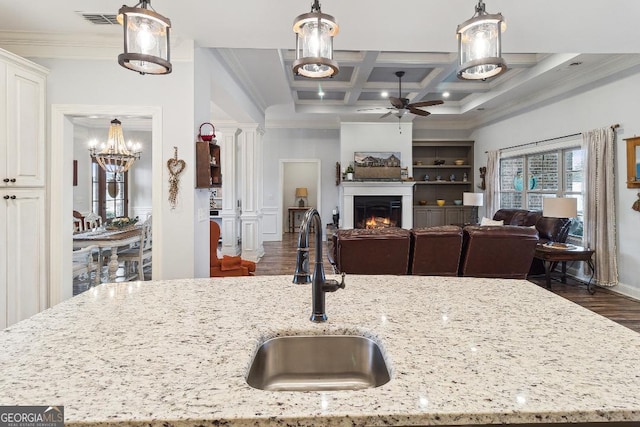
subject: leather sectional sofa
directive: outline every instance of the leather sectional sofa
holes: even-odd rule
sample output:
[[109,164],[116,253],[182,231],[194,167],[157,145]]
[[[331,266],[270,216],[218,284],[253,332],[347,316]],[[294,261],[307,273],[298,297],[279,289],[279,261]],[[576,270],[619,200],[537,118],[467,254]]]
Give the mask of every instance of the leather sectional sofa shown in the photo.
[[534,258],[536,243],[550,241],[565,242],[571,221],[564,219],[543,217],[541,212],[518,209],[500,209],[494,216],[493,220],[504,220],[504,226],[467,226],[463,228],[456,225],[419,228],[408,230],[397,228],[337,230],[328,244],[329,259],[335,271],[353,274],[387,274],[402,275],[406,274],[425,275],[512,278],[525,278],[529,275],[545,273],[541,261]]

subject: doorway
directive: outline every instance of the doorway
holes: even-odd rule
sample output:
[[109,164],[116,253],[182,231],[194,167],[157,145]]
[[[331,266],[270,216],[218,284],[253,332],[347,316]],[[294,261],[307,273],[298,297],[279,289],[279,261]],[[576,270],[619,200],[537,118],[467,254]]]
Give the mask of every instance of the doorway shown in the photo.
[[[305,210],[298,210],[290,215],[290,208],[300,208],[300,197],[296,197],[296,189],[306,189],[307,196],[304,201],[304,207],[309,208],[313,207],[321,213],[321,161],[318,159],[284,159],[280,161],[280,180],[281,186],[280,199],[280,213],[282,234],[291,230],[296,233]],[[290,220],[294,222],[290,227]]]
[[[151,152],[151,182],[162,182],[162,136],[162,111],[161,107],[86,105],[54,105],[51,111],[50,190],[50,214],[48,222],[50,244],[49,257],[50,261],[49,282],[49,305],[52,306],[73,296],[72,277],[72,223],[69,218],[73,209],[73,170],[70,166],[75,158],[74,147],[74,121],[79,118],[106,117],[120,117],[145,118],[151,121],[151,134],[152,145],[159,148]],[[154,213],[153,229],[159,228],[162,203],[162,190],[160,184],[151,188],[151,207]],[[154,238],[152,275],[157,278],[162,261],[162,235],[153,231]],[[88,149],[86,155],[89,159]]]

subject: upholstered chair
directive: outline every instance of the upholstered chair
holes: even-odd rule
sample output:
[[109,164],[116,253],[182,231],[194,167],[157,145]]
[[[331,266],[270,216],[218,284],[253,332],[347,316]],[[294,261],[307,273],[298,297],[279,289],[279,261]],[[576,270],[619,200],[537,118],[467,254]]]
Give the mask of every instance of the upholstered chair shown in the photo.
[[210,277],[252,276],[253,276],[256,269],[256,265],[253,261],[244,260],[239,256],[228,256],[226,255],[221,258],[218,258],[217,253],[217,249],[221,231],[218,223],[214,221],[210,221]]

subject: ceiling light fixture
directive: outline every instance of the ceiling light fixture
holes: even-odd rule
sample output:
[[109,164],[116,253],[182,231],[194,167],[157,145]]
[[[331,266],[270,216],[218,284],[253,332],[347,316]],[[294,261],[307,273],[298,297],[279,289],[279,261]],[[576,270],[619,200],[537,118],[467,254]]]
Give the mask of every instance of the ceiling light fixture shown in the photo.
[[322,14],[319,0],[314,0],[310,13],[299,15],[294,22],[293,30],[296,34],[296,58],[293,64],[293,73],[310,78],[318,78],[331,77],[339,72],[338,64],[333,60],[333,37],[339,33],[339,27],[332,15]]
[[443,92],[442,95],[444,98],[448,98],[450,95],[450,93],[448,92]]
[[123,6],[119,11],[118,20],[124,27],[124,52],[118,56],[118,63],[124,67],[138,72],[142,74],[169,74],[173,70],[170,61],[170,39],[169,35],[171,26],[170,20],[151,9],[150,0],[142,0],[133,7]]
[[109,130],[107,143],[101,145],[99,153],[96,142],[92,141],[89,149],[91,158],[95,160],[105,172],[114,173],[122,173],[127,172],[136,160],[140,158],[141,153],[139,143],[130,151],[125,143],[122,130],[121,123],[118,119],[113,119],[111,123]]
[[479,0],[473,17],[459,25],[457,29],[458,49],[459,59],[457,73],[458,78],[468,80],[484,80],[498,75],[507,70],[507,64],[501,56],[501,34],[506,29],[506,25],[501,14],[488,14],[485,10],[485,5],[482,0]]

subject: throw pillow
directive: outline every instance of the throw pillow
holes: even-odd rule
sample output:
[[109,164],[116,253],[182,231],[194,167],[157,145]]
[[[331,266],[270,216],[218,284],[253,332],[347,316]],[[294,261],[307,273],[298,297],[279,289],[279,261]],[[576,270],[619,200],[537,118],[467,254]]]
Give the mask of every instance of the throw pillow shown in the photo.
[[482,217],[480,225],[483,226],[488,226],[492,225],[499,226],[503,226],[504,224],[504,220],[494,220],[484,217]]

